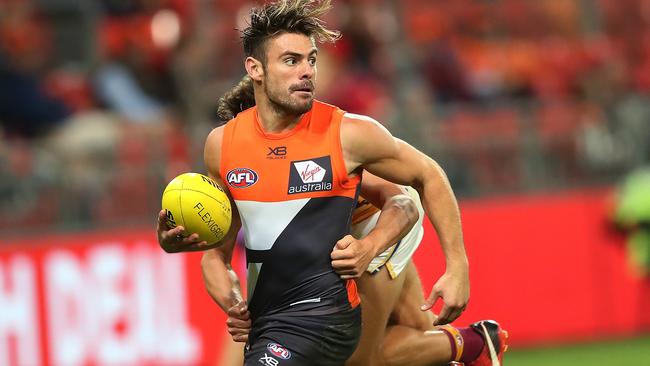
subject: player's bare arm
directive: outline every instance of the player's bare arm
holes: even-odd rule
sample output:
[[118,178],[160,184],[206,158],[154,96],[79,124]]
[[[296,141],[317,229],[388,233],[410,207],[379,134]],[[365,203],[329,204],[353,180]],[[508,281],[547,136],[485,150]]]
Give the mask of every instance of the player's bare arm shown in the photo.
[[394,244],[411,230],[418,219],[417,207],[412,198],[403,191],[399,186],[366,172],[363,179],[361,190],[361,195],[375,206],[382,210],[376,225],[365,238],[357,239],[351,235],[347,235],[337,242],[331,254],[332,266],[342,279],[358,278],[365,272],[372,259]]
[[213,299],[223,310],[228,316],[226,323],[228,331],[231,335],[234,341],[241,342],[247,342],[251,326],[250,315],[245,301],[242,295],[239,278],[231,266],[232,257],[235,244],[235,240],[232,240],[219,247],[205,251],[201,260],[201,267],[204,284],[208,293]]
[[[218,247],[205,251],[201,261],[202,274],[206,289],[210,295],[224,311],[228,315],[227,324],[228,330],[234,341],[246,342],[251,325],[249,312],[242,296],[239,279],[231,266],[232,257],[237,234],[241,226],[240,216],[230,194],[226,189],[233,211],[230,231]],[[204,152],[204,161],[210,177],[226,188],[219,174],[221,145],[223,128],[216,128],[209,135],[206,141]]]
[[[233,210],[231,227],[225,238],[221,241],[219,246],[204,253],[201,264],[203,272],[204,282],[209,293],[225,312],[233,306],[243,301],[239,287],[239,282],[237,277],[231,267],[231,262],[237,234],[241,226],[241,220],[235,204],[227,189],[226,190]],[[204,156],[204,160],[209,176],[216,181],[224,186],[219,173],[220,154],[222,134],[223,128],[216,128],[209,135],[205,143]]]
[[204,284],[208,293],[213,299],[224,311],[228,317],[226,323],[228,331],[231,335],[234,341],[241,342],[247,341],[251,326],[250,315],[242,295],[241,291],[239,278],[230,265],[234,243],[210,250],[204,252],[201,262],[201,266]]
[[438,299],[442,297],[444,305],[434,324],[445,324],[454,320],[462,313],[469,299],[469,285],[468,262],[464,246],[458,205],[448,180],[443,170],[435,161],[401,140],[395,138],[382,126],[376,121],[364,116],[346,114],[341,127],[341,139],[344,157],[348,172],[353,174],[363,168],[381,177],[396,183],[414,187],[420,195],[424,209],[435,228],[439,238],[446,262],[446,270],[442,277],[436,282],[428,299],[422,307],[422,311],[430,309]]

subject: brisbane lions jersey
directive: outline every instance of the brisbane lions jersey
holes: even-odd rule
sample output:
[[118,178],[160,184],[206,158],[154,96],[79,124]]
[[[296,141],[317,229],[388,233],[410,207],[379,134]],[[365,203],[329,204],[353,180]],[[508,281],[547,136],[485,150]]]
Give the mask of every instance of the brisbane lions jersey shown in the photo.
[[317,311],[324,314],[358,306],[359,300],[354,281],[343,281],[332,269],[330,255],[337,241],[349,233],[351,214],[356,204],[359,177],[348,177],[342,154],[340,139],[340,125],[344,112],[338,108],[315,100],[311,111],[305,114],[292,130],[277,134],[265,133],[258,119],[256,107],[244,111],[226,124],[223,135],[220,173],[231,193],[240,214],[245,238],[248,270],[248,304],[253,320],[262,315],[291,311]]

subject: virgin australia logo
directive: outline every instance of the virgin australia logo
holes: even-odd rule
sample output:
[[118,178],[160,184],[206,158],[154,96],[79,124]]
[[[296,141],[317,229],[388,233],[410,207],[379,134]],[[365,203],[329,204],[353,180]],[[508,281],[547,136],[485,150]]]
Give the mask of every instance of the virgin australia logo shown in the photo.
[[321,166],[310,160],[305,162],[300,162],[294,163],[295,168],[299,173],[300,177],[304,183],[309,183],[322,182],[326,172]]
[[289,181],[288,194],[304,193],[322,191],[328,191],[332,189],[332,175],[331,160],[329,156],[314,158],[308,160],[298,161],[293,161],[291,165],[290,177]]

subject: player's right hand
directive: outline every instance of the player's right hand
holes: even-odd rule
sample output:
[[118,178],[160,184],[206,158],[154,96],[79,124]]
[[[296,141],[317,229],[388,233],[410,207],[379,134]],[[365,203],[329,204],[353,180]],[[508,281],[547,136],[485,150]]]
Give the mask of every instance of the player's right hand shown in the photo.
[[442,299],[443,305],[440,313],[436,315],[433,325],[442,325],[450,323],[457,319],[466,308],[469,300],[470,291],[469,282],[469,275],[466,265],[453,269],[448,268],[446,272],[436,281],[429,296],[421,307],[421,311],[427,311],[431,309],[439,299]]
[[188,236],[185,234],[185,230],[183,226],[178,226],[171,228],[167,223],[167,219],[166,210],[162,209],[159,213],[157,223],[157,236],[159,244],[163,250],[169,253],[172,253],[191,250],[208,244],[204,241],[199,241],[199,236],[196,232]]
[[370,244],[363,242],[363,240],[358,240],[351,235],[347,235],[338,241],[331,253],[331,263],[334,270],[344,280],[357,278],[361,277],[368,267],[375,255]]
[[250,313],[248,310],[246,302],[242,301],[234,305],[228,309],[227,314],[228,317],[226,322],[228,330],[232,337],[233,341],[238,342],[247,342],[251,327]]

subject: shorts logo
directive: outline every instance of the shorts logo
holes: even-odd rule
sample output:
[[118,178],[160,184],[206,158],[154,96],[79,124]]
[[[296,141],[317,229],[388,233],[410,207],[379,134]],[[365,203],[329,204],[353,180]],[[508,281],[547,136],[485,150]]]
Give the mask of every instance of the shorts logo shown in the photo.
[[322,157],[299,161],[293,161],[290,165],[290,172],[288,194],[306,193],[310,192],[327,191],[332,190],[332,175],[331,160],[329,156]]
[[275,356],[284,359],[289,359],[291,356],[291,352],[287,349],[281,345],[276,343],[270,343],[268,344],[267,345],[267,349]]
[[229,171],[226,178],[228,183],[231,187],[238,188],[244,188],[249,187],[256,183],[258,179],[257,173],[253,170],[246,168],[237,168]]
[[262,356],[259,360],[260,363],[266,366],[275,366],[279,365],[279,361],[265,353],[264,352],[264,356]]

